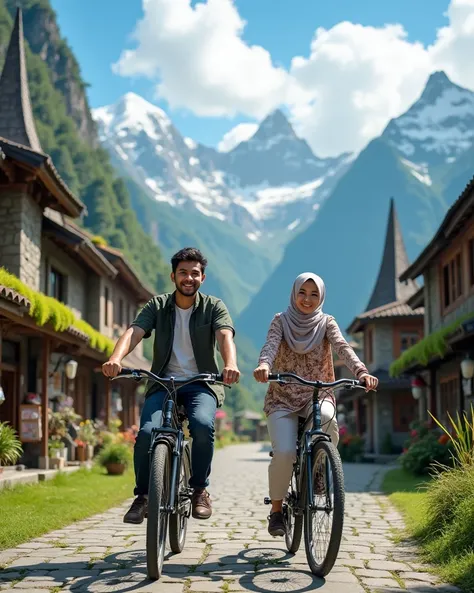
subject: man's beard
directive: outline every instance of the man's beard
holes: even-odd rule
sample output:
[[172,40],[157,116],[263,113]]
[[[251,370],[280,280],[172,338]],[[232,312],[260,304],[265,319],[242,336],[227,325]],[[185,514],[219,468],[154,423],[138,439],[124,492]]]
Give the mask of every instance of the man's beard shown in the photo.
[[176,290],[182,295],[186,297],[191,297],[195,295],[199,289],[199,285],[193,284],[193,286],[191,287],[186,287],[187,292],[184,291],[180,285],[176,283]]

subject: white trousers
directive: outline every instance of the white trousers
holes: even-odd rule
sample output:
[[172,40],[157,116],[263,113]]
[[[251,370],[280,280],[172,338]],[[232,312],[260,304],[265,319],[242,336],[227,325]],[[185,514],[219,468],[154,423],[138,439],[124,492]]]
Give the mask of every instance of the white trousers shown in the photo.
[[[272,445],[273,455],[269,468],[269,495],[271,499],[276,501],[283,500],[287,493],[296,456],[298,425],[298,417],[311,418],[312,410],[312,402],[300,411],[294,412],[278,410],[270,414],[267,419],[267,425]],[[330,435],[332,443],[337,446],[339,439],[339,431],[336,416],[335,406],[332,401],[326,400],[321,403],[321,427],[324,432]],[[311,427],[312,421],[309,421],[307,428]]]

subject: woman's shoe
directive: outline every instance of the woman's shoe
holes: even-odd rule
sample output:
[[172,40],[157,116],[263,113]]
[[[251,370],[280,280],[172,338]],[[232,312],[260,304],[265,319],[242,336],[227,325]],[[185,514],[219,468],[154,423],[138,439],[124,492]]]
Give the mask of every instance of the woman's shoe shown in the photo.
[[268,529],[269,534],[275,537],[280,536],[284,536],[286,532],[286,528],[284,516],[282,512],[274,512],[269,515],[268,520],[269,520]]

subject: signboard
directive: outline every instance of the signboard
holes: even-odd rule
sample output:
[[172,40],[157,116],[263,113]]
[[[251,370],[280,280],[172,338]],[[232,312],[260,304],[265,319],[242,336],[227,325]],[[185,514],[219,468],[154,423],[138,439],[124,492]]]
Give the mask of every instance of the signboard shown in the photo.
[[22,404],[20,407],[20,440],[23,442],[40,442],[42,438],[41,406],[34,404]]

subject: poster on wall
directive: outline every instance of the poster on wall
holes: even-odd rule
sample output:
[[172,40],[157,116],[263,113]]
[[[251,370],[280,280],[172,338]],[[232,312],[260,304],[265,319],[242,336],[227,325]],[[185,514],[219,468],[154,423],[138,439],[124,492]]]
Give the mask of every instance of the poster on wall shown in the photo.
[[23,404],[20,407],[20,440],[23,442],[40,442],[42,438],[41,405]]

